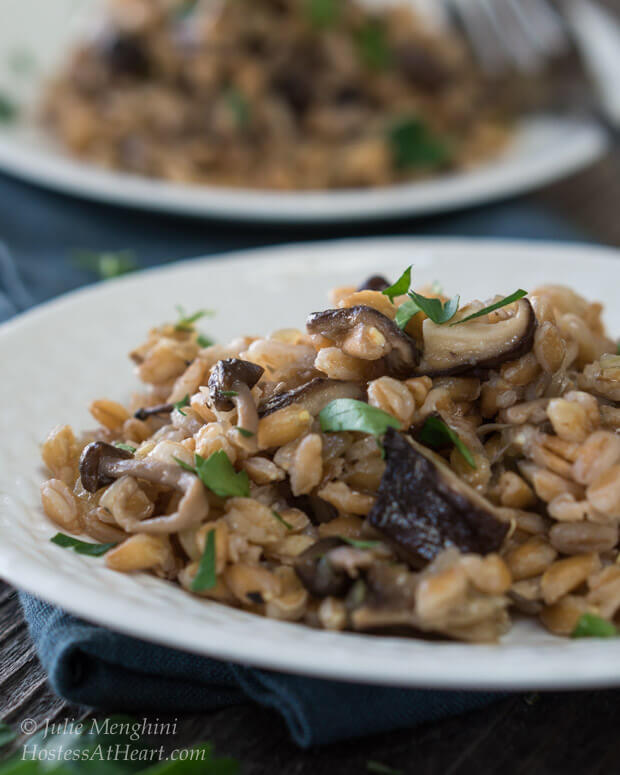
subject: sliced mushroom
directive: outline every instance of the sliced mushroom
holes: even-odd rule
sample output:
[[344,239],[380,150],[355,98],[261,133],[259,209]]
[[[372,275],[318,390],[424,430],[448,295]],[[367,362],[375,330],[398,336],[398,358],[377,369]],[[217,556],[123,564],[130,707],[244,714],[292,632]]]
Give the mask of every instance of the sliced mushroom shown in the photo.
[[501,520],[495,508],[484,498],[455,474],[442,459],[407,436],[389,428],[383,441],[386,457],[386,469],[379,487],[377,500],[368,516],[369,523],[390,539],[398,552],[413,568],[420,568],[435,558],[442,550],[453,546],[464,552],[471,552],[483,555],[499,550],[510,526]]
[[376,291],[381,291],[389,287],[390,284],[384,276],[380,275],[372,275],[365,280],[357,289],[357,291],[369,290]]
[[312,416],[316,416],[330,402],[339,398],[347,398],[364,399],[364,391],[358,383],[340,381],[322,378],[316,378],[292,390],[275,394],[259,406],[259,416],[264,417],[293,403],[298,404],[309,412]]
[[298,556],[295,561],[294,568],[297,575],[307,590],[316,597],[341,596],[345,594],[353,583],[353,579],[349,576],[343,567],[339,567],[330,561],[330,552],[346,545],[340,538],[330,537],[318,541]]
[[210,397],[216,409],[223,411],[230,411],[237,408],[237,425],[252,434],[252,438],[242,437],[240,444],[256,446],[255,438],[258,428],[258,415],[254,399],[250,391],[261,378],[264,372],[262,367],[252,362],[234,358],[219,360],[212,369],[208,384]]
[[417,370],[418,375],[424,375],[432,377],[451,376],[467,373],[473,373],[497,368],[506,361],[518,359],[532,349],[536,327],[536,318],[529,300],[523,298],[515,303],[513,313],[510,317],[491,323],[486,315],[459,325],[434,324],[428,317],[423,323],[423,336],[424,346],[422,359]]
[[351,593],[347,601],[351,610],[350,617],[353,628],[357,630],[374,631],[401,627],[412,628],[414,621],[416,575],[405,566],[379,563],[370,568],[365,577],[364,594],[359,596],[358,600],[353,600]]
[[[403,378],[414,375],[419,361],[419,352],[415,341],[407,335],[392,321],[377,310],[365,305],[359,305],[348,308],[331,309],[311,314],[306,323],[309,334],[319,334],[333,342],[345,352],[351,349],[351,345],[358,342],[360,334],[364,332],[374,339],[375,349],[381,353],[377,358],[366,358],[371,361],[381,359],[385,368],[385,373],[391,376]],[[357,349],[348,353],[363,358],[363,354]]]
[[122,526],[128,532],[142,532],[154,534],[167,534],[187,529],[200,523],[209,513],[209,504],[205,487],[196,475],[183,469],[177,465],[172,465],[148,458],[139,461],[126,451],[103,442],[93,442],[82,451],[79,468],[82,484],[87,491],[93,492],[125,475],[155,483],[183,493],[176,512],[143,520],[129,518]]

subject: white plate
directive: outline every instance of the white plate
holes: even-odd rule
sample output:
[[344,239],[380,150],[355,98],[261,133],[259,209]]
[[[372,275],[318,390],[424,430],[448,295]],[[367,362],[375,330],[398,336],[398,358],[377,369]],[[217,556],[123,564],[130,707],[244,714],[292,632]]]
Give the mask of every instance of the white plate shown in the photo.
[[53,424],[68,423],[79,429],[93,426],[85,407],[96,397],[126,398],[134,385],[126,352],[140,341],[149,327],[173,315],[176,302],[188,308],[213,307],[219,312],[207,328],[220,341],[242,333],[263,333],[279,327],[302,326],[307,312],[325,307],[326,292],[331,286],[353,283],[378,270],[394,278],[407,265],[413,262],[416,285],[440,279],[448,293],[461,292],[464,300],[560,280],[607,304],[607,322],[613,333],[620,331],[617,289],[620,285],[620,254],[612,249],[487,241],[397,239],[335,242],[265,249],[218,259],[198,260],[142,273],[70,294],[0,326],[0,438],[3,444],[0,471],[0,574],[12,583],[88,619],[135,636],[206,655],[311,675],[382,684],[469,688],[578,687],[620,684],[620,641],[573,641],[552,637],[534,622],[519,622],[498,647],[316,631],[297,624],[278,622],[193,597],[172,584],[144,574],[125,575],[105,569],[103,560],[80,556],[48,542],[55,529],[42,515],[38,487],[44,476],[39,460],[39,444]]
[[[425,181],[370,189],[306,192],[277,192],[169,183],[126,174],[106,171],[72,159],[55,146],[33,123],[25,120],[12,125],[0,125],[0,169],[35,183],[87,198],[120,204],[200,216],[271,222],[326,222],[376,219],[411,214],[418,215],[444,211],[497,199],[535,188],[572,173],[590,163],[601,155],[606,145],[605,135],[595,123],[541,115],[520,122],[509,146],[501,156],[472,170],[449,174]],[[100,1],[56,0],[44,3],[39,0],[0,0],[2,17],[0,28],[0,89],[14,95],[28,107],[36,103],[43,75],[52,72],[74,37],[84,14]],[[34,51],[38,64],[37,72],[31,75],[16,75],[8,65],[16,50]]]

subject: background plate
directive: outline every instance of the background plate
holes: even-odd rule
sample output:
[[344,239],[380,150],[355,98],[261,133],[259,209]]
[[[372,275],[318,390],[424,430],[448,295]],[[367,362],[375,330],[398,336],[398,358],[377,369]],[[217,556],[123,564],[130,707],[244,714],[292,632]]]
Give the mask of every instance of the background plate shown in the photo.
[[449,295],[459,291],[465,300],[561,281],[607,304],[607,323],[614,334],[620,331],[617,289],[620,285],[619,251],[591,247],[486,241],[394,239],[334,242],[264,249],[215,260],[197,260],[130,276],[61,297],[0,327],[0,436],[3,450],[0,471],[0,574],[9,582],[88,619],[132,635],[194,652],[286,671],[370,683],[453,688],[549,688],[620,685],[620,641],[556,639],[532,621],[519,622],[498,646],[469,645],[310,630],[300,625],[274,621],[193,597],[174,585],[144,574],[126,575],[107,570],[102,560],[80,556],[48,542],[55,528],[42,516],[38,487],[45,475],[39,460],[39,445],[52,425],[68,422],[78,429],[93,426],[85,407],[94,398],[126,399],[134,385],[126,353],[140,341],[150,326],[174,317],[174,304],[181,303],[188,309],[212,306],[219,314],[207,322],[209,332],[219,340],[291,326],[302,326],[307,312],[325,307],[326,291],[333,286],[358,282],[377,270],[393,278],[413,262],[415,285],[440,280]]
[[[84,24],[85,18],[101,5],[100,0],[0,0],[0,90],[12,96],[24,106],[23,119],[15,124],[0,124],[0,169],[29,181],[86,198],[150,209],[200,216],[270,222],[326,222],[376,219],[413,214],[439,212],[497,199],[538,187],[576,171],[598,158],[606,147],[605,135],[594,122],[540,115],[519,122],[511,143],[499,157],[473,169],[419,182],[369,189],[305,192],[275,192],[170,183],[127,174],[111,172],[71,159],[36,127],[30,117],[43,81],[51,74]],[[33,59],[33,68],[15,67],[24,53]]]

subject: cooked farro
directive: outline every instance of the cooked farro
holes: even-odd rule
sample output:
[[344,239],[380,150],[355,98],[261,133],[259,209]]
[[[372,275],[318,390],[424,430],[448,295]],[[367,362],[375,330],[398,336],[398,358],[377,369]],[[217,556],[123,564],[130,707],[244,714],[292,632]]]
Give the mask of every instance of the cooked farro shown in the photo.
[[[513,610],[536,618],[554,634],[570,635],[585,612],[613,621],[620,610],[620,440],[617,422],[620,360],[601,323],[601,307],[560,286],[545,287],[485,313],[481,302],[470,303],[440,322],[448,300],[438,295],[426,297],[427,310],[404,315],[409,297],[385,294],[388,283],[375,276],[363,290],[337,289],[335,308],[310,315],[306,332],[289,329],[201,349],[194,327],[164,324],[130,355],[146,389],[124,406],[115,399],[94,400],[90,411],[101,426],[77,438],[69,426],[56,427],[42,446],[42,457],[52,477],[40,487],[44,512],[60,529],[115,544],[104,560],[114,571],[148,571],[180,584],[188,592],[261,615],[327,629],[432,633],[473,642],[497,640],[510,626]],[[460,322],[477,310],[478,318]]]

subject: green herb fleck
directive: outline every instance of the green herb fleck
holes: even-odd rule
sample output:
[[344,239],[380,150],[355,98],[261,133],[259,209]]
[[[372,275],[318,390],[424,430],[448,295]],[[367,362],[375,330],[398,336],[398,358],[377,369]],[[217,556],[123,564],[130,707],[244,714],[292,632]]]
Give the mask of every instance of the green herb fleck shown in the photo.
[[353,539],[342,535],[337,536],[345,542],[350,545],[356,548],[363,550],[372,549],[377,547],[380,543],[379,541],[371,540],[363,540]]
[[412,266],[410,265],[401,275],[395,283],[382,291],[382,294],[387,295],[392,302],[392,304],[395,297],[403,295],[408,292],[411,282],[411,274]]
[[64,548],[72,548],[76,553],[95,557],[103,555],[115,546],[116,542],[110,543],[95,543],[85,542],[67,535],[59,532],[49,540],[53,543]]
[[248,475],[245,471],[236,472],[226,453],[222,450],[218,450],[205,459],[196,453],[195,458],[196,471],[203,484],[220,497],[249,497],[250,492]]
[[409,291],[408,295],[413,302],[418,306],[419,310],[423,311],[431,321],[437,324],[444,324],[453,318],[458,309],[460,298],[458,294],[444,303],[441,299],[435,298],[425,297],[413,291]]
[[601,638],[617,637],[618,632],[615,626],[607,620],[597,615],[590,613],[583,613],[580,617],[571,635],[574,638],[592,637]]
[[235,428],[244,438],[248,438],[252,437],[256,434],[255,433],[247,429],[240,426],[235,426]]
[[181,20],[192,14],[197,6],[198,0],[184,0],[181,2],[173,9],[172,14],[175,19]]
[[367,22],[361,27],[357,31],[355,38],[358,54],[364,65],[373,70],[379,71],[387,69],[392,64],[392,53],[389,44],[387,31],[384,23],[377,19],[372,19]]
[[225,95],[226,103],[234,118],[236,124],[239,129],[244,129],[249,125],[251,118],[251,111],[250,104],[247,98],[242,92],[232,86],[226,91]]
[[216,560],[215,529],[208,532],[205,548],[195,577],[190,588],[194,591],[201,591],[211,589],[216,586],[217,581],[216,572]]
[[414,315],[421,311],[420,307],[410,298],[398,306],[395,318],[395,323],[402,329],[404,329]]
[[4,94],[0,93],[0,123],[9,123],[15,120],[18,114],[18,110],[14,101]]
[[202,334],[198,334],[196,341],[201,348],[211,347],[214,343],[214,341],[208,337]]
[[234,397],[238,396],[238,392],[233,390],[228,390],[224,391],[221,391],[221,395],[225,397]]
[[134,271],[138,269],[139,265],[132,250],[107,251],[77,250],[72,253],[73,262],[81,269],[94,273],[102,280],[108,280]]
[[444,141],[433,135],[426,125],[418,118],[405,118],[392,125],[388,132],[388,139],[392,154],[393,162],[396,169],[403,170],[411,168],[434,168],[446,164],[450,159],[450,154]]
[[380,762],[371,760],[367,762],[366,768],[368,772],[376,773],[378,775],[403,775],[402,771],[393,768]]
[[319,28],[324,28],[332,26],[336,23],[339,17],[341,9],[341,0],[306,0],[305,8],[307,17],[313,26]]
[[137,448],[131,445],[125,443],[119,442],[114,442],[114,446],[118,448],[131,453],[132,454],[134,454]]
[[358,431],[378,436],[384,434],[389,427],[400,428],[400,422],[391,415],[364,402],[353,399],[341,398],[331,402],[324,407],[319,414],[320,425],[323,432]]
[[620,356],[620,340],[619,340],[616,345],[616,354]]
[[527,295],[527,290],[519,289],[512,294],[488,306],[483,308],[472,314],[462,319],[450,324],[452,326],[458,325],[482,316],[487,314],[502,307],[512,303],[522,298]]
[[178,463],[180,467],[187,471],[196,475],[197,475],[197,471],[194,467],[177,457],[173,457],[174,461]]
[[420,432],[419,439],[422,443],[433,448],[439,448],[443,446],[449,441],[453,444],[471,468],[475,469],[477,468],[474,457],[468,447],[464,444],[460,438],[443,420],[438,417],[430,415],[426,420]]
[[272,509],[271,511],[273,516],[282,524],[289,530],[293,530],[293,526],[280,515],[277,511]]
[[198,320],[204,317],[213,315],[214,314],[212,310],[205,309],[201,309],[194,313],[189,315],[185,311],[183,306],[179,304],[175,308],[179,315],[179,319],[175,325],[175,331],[194,332],[194,323]]
[[16,739],[17,735],[6,723],[0,722],[0,748],[1,748],[7,745],[11,742]]
[[188,416],[186,412],[182,411],[182,408],[190,405],[189,394],[186,394],[183,399],[174,403],[173,404],[174,409],[178,410],[181,415]]

